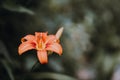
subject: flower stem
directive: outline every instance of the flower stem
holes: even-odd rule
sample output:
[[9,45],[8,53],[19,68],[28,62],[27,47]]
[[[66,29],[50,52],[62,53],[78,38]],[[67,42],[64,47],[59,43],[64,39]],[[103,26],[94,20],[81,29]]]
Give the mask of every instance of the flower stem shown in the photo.
[[39,61],[37,60],[31,69],[31,72],[33,72],[38,64],[39,64]]

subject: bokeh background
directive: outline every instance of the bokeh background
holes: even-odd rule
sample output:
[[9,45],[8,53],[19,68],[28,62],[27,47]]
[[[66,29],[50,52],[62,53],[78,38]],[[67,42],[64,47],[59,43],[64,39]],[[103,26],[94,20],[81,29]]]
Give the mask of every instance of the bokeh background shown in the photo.
[[[44,78],[49,76],[48,80],[49,79],[54,79],[57,75],[57,78],[61,79],[65,77],[73,78],[77,80],[120,80],[120,75],[119,77],[120,69],[120,14],[120,9],[119,0],[0,0],[0,80],[41,80],[41,76]],[[60,27],[64,27],[64,31],[61,40],[61,44],[63,47],[63,55],[59,56],[55,54],[49,56],[49,63],[42,65],[39,63],[35,66],[33,70],[31,71],[32,66],[36,63],[37,59],[36,52],[35,50],[29,51],[19,57],[18,52],[18,47],[20,43],[21,38],[28,34],[33,34],[37,31],[44,32],[48,31],[49,34],[55,34]],[[45,72],[49,72],[49,74],[40,75]],[[54,75],[50,75],[54,73]]]

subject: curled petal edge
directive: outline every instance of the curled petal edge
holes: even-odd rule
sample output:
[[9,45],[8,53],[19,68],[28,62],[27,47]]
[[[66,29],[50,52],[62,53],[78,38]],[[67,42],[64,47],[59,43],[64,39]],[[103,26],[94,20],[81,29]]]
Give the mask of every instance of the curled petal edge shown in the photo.
[[35,36],[33,35],[27,35],[21,39],[21,42],[25,42],[25,40],[28,41],[34,40],[35,38]]

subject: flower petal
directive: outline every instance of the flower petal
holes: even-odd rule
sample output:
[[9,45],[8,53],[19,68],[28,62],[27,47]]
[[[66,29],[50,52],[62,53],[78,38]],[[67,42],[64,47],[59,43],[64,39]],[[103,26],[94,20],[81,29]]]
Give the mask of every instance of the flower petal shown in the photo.
[[21,43],[18,49],[18,51],[19,55],[20,55],[25,52],[32,49],[35,49],[35,45],[28,41],[27,42],[23,42],[22,45]]
[[35,32],[35,36],[37,41],[38,41],[38,43],[41,38],[45,43],[47,36],[47,32]]
[[41,64],[44,64],[48,62],[48,59],[46,50],[41,50],[37,51],[37,56]]
[[28,35],[24,37],[21,39],[21,42],[25,42],[25,40],[28,41],[34,40],[35,38],[35,36],[33,35]]
[[55,35],[49,35],[47,38],[45,43],[50,44],[57,41],[57,39]]
[[61,27],[57,32],[56,34],[56,38],[59,39],[61,36],[63,32],[63,29],[65,28]]
[[47,36],[47,32],[43,32],[45,33],[42,33],[42,38],[45,43]]
[[53,43],[53,44],[47,46],[46,49],[47,50],[49,50],[55,52],[60,55],[62,54],[62,46],[61,45],[57,43]]

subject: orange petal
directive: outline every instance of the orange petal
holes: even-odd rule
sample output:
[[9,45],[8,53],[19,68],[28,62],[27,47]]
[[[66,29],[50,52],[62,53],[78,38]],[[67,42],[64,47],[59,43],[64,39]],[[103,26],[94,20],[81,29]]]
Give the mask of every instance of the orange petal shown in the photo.
[[46,50],[49,50],[55,52],[60,55],[62,54],[62,46],[61,45],[57,43],[53,43],[53,44],[47,46]]
[[55,35],[49,35],[47,38],[46,43],[49,43],[47,44],[55,42],[57,39]]
[[36,39],[35,38],[35,36],[33,35],[28,35],[24,37],[21,39],[21,42],[24,42],[24,39],[28,41]]
[[44,64],[48,62],[47,52],[44,50],[39,50],[38,52],[37,50],[37,55],[39,60],[41,64]]
[[42,42],[45,42],[47,37],[47,32],[35,32],[35,40],[36,44],[38,44]]
[[59,39],[61,36],[63,32],[63,29],[65,28],[61,27],[57,32],[56,34],[56,38]]
[[18,51],[19,55],[20,55],[25,52],[32,49],[36,49],[35,48],[34,44],[31,44],[31,43],[27,41],[28,42],[24,42],[21,44],[20,45],[18,49]]
[[38,37],[41,38],[46,39],[47,35],[47,32],[35,32],[35,35],[38,39]]
[[43,41],[45,42],[47,37],[47,32],[45,32],[41,34],[42,36]]

